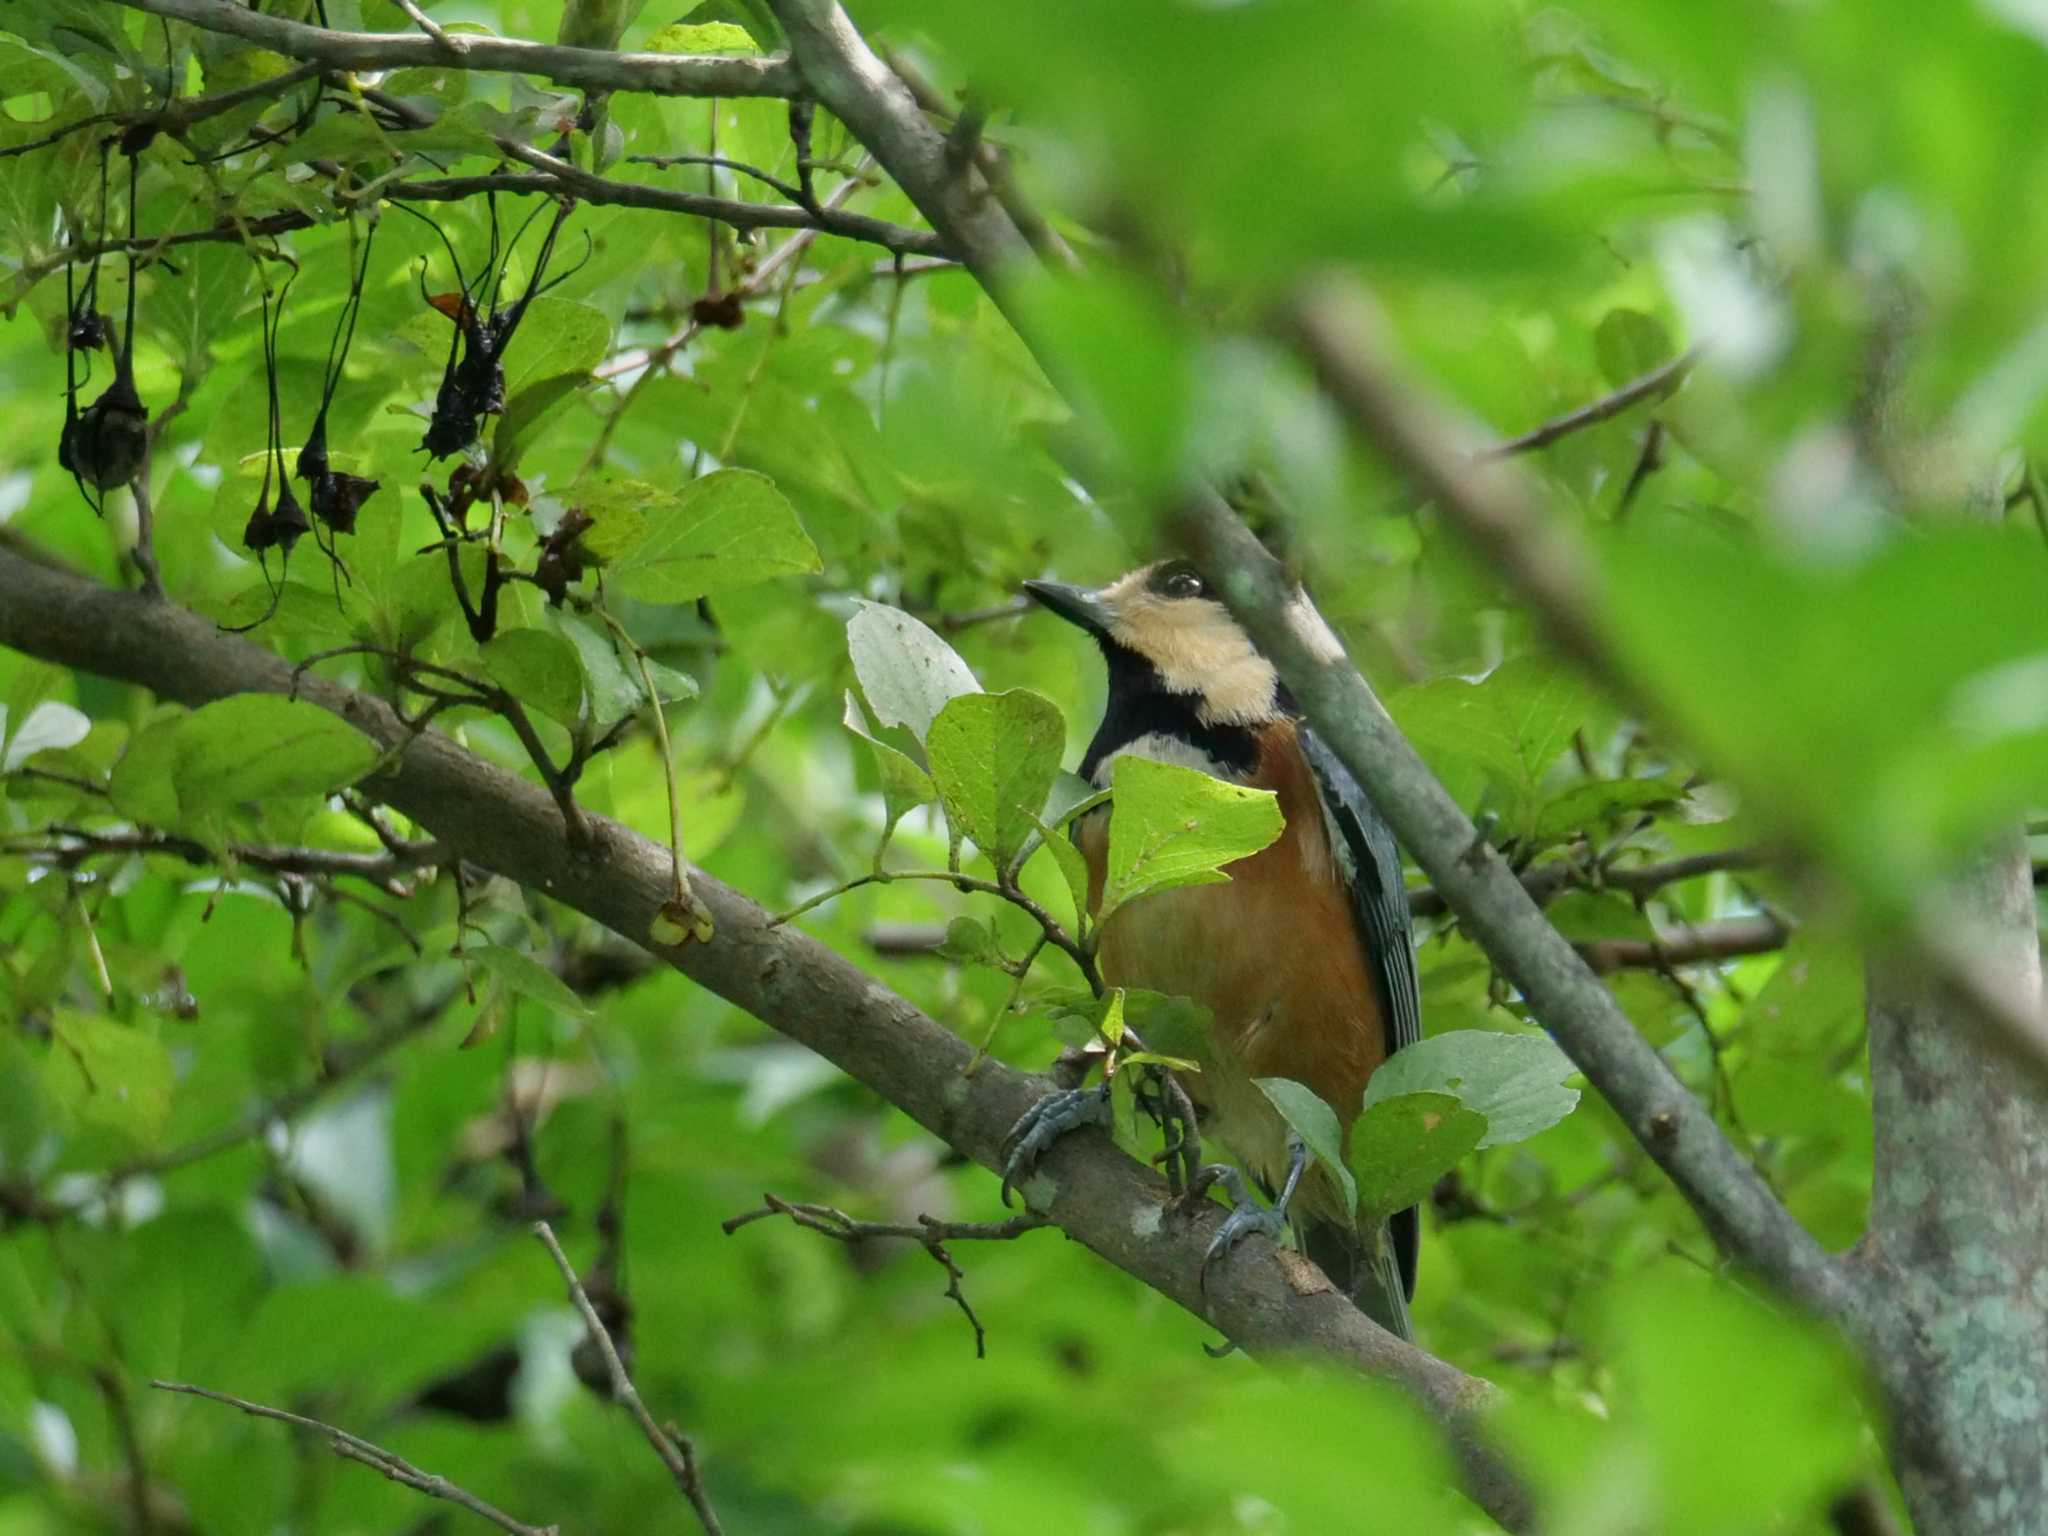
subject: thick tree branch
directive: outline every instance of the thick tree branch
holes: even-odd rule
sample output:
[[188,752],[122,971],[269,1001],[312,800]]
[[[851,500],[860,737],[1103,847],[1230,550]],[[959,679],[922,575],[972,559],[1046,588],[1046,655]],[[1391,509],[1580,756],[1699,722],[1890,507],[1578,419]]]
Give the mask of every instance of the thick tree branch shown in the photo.
[[998,304],[1002,304],[1001,270],[1010,263],[1031,260],[1030,246],[1003,205],[971,165],[953,152],[946,137],[930,124],[909,88],[866,44],[835,0],[769,0],[789,42],[804,84],[852,131],[936,229],[952,255],[972,269]]
[[[1656,719],[1659,701],[1610,642],[1603,627],[1597,581],[1584,549],[1564,528],[1541,514],[1525,481],[1503,466],[1477,465],[1457,444],[1442,409],[1414,381],[1401,378],[1377,354],[1378,325],[1363,291],[1347,280],[1333,280],[1307,290],[1293,305],[1287,322],[1329,393],[1357,427],[1521,595],[1557,645],[1627,704]],[[1931,901],[1900,929],[1908,956],[1942,983],[2028,1069],[2048,1080],[2048,1020],[2038,994],[2016,984],[2009,971],[1983,964],[1966,941],[1967,926]],[[1796,849],[1821,863],[1820,849]]]
[[414,33],[350,33],[294,22],[230,0],[111,0],[115,4],[239,39],[330,70],[391,70],[409,67],[462,69],[540,75],[571,89],[693,97],[786,97],[796,89],[797,78],[787,59],[623,53],[450,32],[441,39]]
[[1821,1315],[1846,1318],[1855,1295],[1850,1276],[1797,1222],[1635,1027],[1608,991],[1416,754],[1318,617],[1300,601],[1283,570],[1220,499],[1199,499],[1181,522],[1188,543],[1256,642],[1275,664],[1316,727],[1368,791],[1406,849],[1490,957],[1691,1203],[1719,1243]]
[[[692,890],[714,913],[714,938],[680,948],[655,945],[648,933],[670,887],[668,852],[616,823],[593,815],[588,845],[570,848],[558,809],[543,788],[474,757],[437,732],[413,736],[385,703],[316,677],[303,677],[297,691],[400,752],[391,770],[362,788],[420,824],[455,854],[583,912],[841,1067],[975,1161],[994,1170],[1006,1131],[1048,1088],[1044,1079],[975,1059],[974,1048],[844,959],[701,871],[691,871]],[[1304,1262],[1254,1238],[1212,1271],[1206,1292],[1197,1283],[1202,1256],[1222,1217],[1220,1207],[1181,1216],[1157,1175],[1090,1130],[1061,1140],[1024,1188],[1028,1201],[1079,1241],[1213,1325],[1254,1355],[1313,1354],[1402,1385],[1443,1423],[1464,1462],[1471,1493],[1505,1526],[1524,1530],[1530,1517],[1526,1494],[1491,1455],[1477,1421],[1494,1396],[1491,1386],[1380,1330]],[[285,660],[172,604],[108,590],[0,549],[0,646],[150,688],[162,698],[194,705],[241,692],[289,692],[294,674]]]

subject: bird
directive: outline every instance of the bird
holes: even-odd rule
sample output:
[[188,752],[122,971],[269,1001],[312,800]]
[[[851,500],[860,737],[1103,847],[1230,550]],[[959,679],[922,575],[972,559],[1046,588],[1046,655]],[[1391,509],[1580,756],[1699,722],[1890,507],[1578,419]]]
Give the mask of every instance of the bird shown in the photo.
[[[1225,868],[1229,881],[1155,893],[1116,910],[1100,929],[1096,961],[1103,983],[1188,997],[1210,1011],[1209,1061],[1184,1081],[1203,1125],[1276,1200],[1261,1207],[1236,1167],[1204,1168],[1196,1187],[1222,1183],[1235,1207],[1205,1254],[1202,1272],[1254,1231],[1279,1239],[1292,1223],[1307,1254],[1380,1325],[1408,1339],[1420,1228],[1414,1207],[1395,1215],[1384,1234],[1357,1231],[1337,1182],[1308,1152],[1254,1079],[1281,1076],[1304,1084],[1331,1106],[1347,1139],[1371,1075],[1392,1053],[1420,1039],[1420,998],[1409,912],[1396,839],[1361,786],[1308,724],[1281,680],[1194,564],[1176,560],[1142,566],[1099,590],[1043,580],[1023,583],[1032,598],[1098,641],[1109,675],[1104,716],[1081,762],[1081,776],[1106,789],[1116,759],[1134,754],[1275,792],[1286,827],[1276,843]],[[1004,1191],[1067,1129],[1108,1120],[1106,1087],[1055,1092],[1029,1110],[1011,1133]],[[1073,834],[1089,868],[1089,907],[1098,909],[1105,876],[1109,818],[1106,806],[1077,819]],[[1297,615],[1321,626],[1303,595]]]

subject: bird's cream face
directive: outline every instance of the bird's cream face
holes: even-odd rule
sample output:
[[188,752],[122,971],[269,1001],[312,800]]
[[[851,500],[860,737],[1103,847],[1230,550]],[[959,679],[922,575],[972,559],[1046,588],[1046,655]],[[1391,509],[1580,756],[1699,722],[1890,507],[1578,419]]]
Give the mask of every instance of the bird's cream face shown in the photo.
[[1196,698],[1198,717],[1207,725],[1252,725],[1273,718],[1278,675],[1270,662],[1260,655],[1235,619],[1193,571],[1177,561],[1132,570],[1101,592],[1109,640],[1150,662],[1166,691]]
[[1103,589],[1091,590],[1050,583],[1026,583],[1029,590],[1046,606],[1097,636],[1113,659],[1118,652],[1146,663],[1156,690],[1190,699],[1203,726],[1251,726],[1273,719],[1277,711],[1277,674],[1191,565],[1173,560],[1135,569]]

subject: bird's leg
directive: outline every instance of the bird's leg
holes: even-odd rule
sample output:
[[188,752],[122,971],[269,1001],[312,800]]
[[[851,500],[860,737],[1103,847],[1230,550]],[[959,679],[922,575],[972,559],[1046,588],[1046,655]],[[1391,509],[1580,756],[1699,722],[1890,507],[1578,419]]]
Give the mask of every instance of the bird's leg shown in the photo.
[[1241,1171],[1232,1165],[1212,1164],[1201,1168],[1190,1189],[1189,1199],[1201,1198],[1212,1185],[1220,1182],[1232,1199],[1233,1209],[1206,1250],[1197,1280],[1205,1291],[1207,1270],[1246,1237],[1259,1232],[1280,1243],[1287,1229],[1287,1209],[1307,1165],[1310,1151],[1299,1136],[1290,1131],[1288,1136],[1289,1164],[1283,1187],[1272,1208],[1263,1207],[1252,1195]]
[[1018,1120],[1001,1144],[1005,1157],[1001,1190],[1002,1202],[1008,1207],[1012,1187],[1034,1169],[1038,1159],[1057,1139],[1071,1131],[1090,1125],[1112,1126],[1111,1089],[1107,1080],[1097,1087],[1055,1090],[1042,1098]]

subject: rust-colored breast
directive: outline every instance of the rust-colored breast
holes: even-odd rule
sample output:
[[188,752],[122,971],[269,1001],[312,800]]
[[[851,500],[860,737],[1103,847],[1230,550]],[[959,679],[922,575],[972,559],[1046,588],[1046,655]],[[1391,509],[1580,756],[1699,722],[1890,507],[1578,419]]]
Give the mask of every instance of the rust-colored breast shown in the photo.
[[[1303,1082],[1335,1107],[1346,1130],[1359,1111],[1367,1079],[1386,1054],[1384,1026],[1360,931],[1335,858],[1313,779],[1291,724],[1280,722],[1262,732],[1260,762],[1251,783],[1276,791],[1287,829],[1272,846],[1227,868],[1230,883],[1191,887],[1147,897],[1114,914],[1102,932],[1099,959],[1106,982],[1189,996],[1213,1010],[1214,1067],[1188,1080],[1193,1096],[1216,1112],[1218,1133],[1234,1153],[1270,1179],[1284,1166],[1284,1134],[1249,1079],[1275,1075]],[[1082,825],[1080,845],[1091,871],[1091,906],[1099,903],[1105,867],[1107,816],[1094,816]]]

